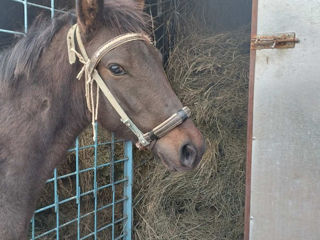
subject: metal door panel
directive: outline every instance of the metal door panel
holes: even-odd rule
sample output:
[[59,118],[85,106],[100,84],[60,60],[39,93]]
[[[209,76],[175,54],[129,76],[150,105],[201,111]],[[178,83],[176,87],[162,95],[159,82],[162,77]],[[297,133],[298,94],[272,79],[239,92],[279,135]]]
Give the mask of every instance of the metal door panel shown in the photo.
[[294,49],[280,49],[256,50],[254,81],[253,116],[252,139],[250,218],[250,240],[301,240],[320,240],[320,234],[320,0],[314,0],[258,0],[257,11],[257,34],[260,35],[291,32],[295,32],[300,41]]

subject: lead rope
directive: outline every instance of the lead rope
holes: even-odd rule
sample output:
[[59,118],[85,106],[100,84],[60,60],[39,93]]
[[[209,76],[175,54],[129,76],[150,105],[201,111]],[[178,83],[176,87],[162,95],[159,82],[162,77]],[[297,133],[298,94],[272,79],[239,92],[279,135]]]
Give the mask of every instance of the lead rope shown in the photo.
[[88,108],[91,113],[92,126],[93,132],[93,140],[95,141],[97,132],[96,134],[95,122],[96,122],[98,117],[99,97],[100,88],[96,83],[96,104],[94,100],[93,89],[93,84],[94,82],[90,74],[87,74],[87,67],[85,67],[89,64],[89,60],[86,60],[83,55],[82,55],[73,48],[69,49],[75,53],[79,60],[83,65],[83,66],[78,74],[76,78],[79,80],[82,78],[83,74],[85,74],[85,93],[87,105]]
[[[75,23],[69,30],[67,35],[67,39],[69,62],[71,64],[75,64],[77,57],[83,66],[77,76],[77,79],[81,79],[82,75],[85,74],[85,84],[86,100],[88,108],[92,115],[93,138],[95,139],[96,136],[95,123],[98,117],[99,97],[99,92],[101,90],[119,115],[121,120],[137,137],[139,142],[139,147],[142,143],[143,146],[150,144],[145,138],[143,134],[131,120],[123,110],[117,101],[103,81],[95,68],[97,63],[101,60],[100,57],[105,55],[104,51],[108,52],[124,43],[136,40],[141,40],[150,42],[149,38],[143,34],[130,33],[118,36],[118,37],[110,40],[97,50],[93,55],[93,60],[88,57],[82,41],[79,29]],[[93,86],[93,82],[95,82],[97,87],[96,100],[94,102]],[[76,42],[78,43],[79,51],[76,51]]]

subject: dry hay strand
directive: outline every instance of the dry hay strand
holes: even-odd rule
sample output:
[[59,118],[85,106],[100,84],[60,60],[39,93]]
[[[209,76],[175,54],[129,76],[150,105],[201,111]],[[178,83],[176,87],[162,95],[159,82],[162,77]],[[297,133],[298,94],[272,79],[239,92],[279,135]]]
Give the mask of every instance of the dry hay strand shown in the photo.
[[167,72],[175,91],[185,105],[189,106],[192,110],[194,121],[206,138],[207,150],[198,168],[194,171],[186,173],[170,173],[162,166],[149,161],[150,156],[144,153],[135,155],[135,160],[140,166],[135,173],[135,197],[134,201],[135,215],[135,238],[140,240],[153,239],[179,239],[209,240],[219,239],[232,240],[243,239],[243,224],[245,185],[245,161],[248,77],[249,63],[249,27],[235,31],[213,35],[195,33],[178,43],[172,52],[167,65]]

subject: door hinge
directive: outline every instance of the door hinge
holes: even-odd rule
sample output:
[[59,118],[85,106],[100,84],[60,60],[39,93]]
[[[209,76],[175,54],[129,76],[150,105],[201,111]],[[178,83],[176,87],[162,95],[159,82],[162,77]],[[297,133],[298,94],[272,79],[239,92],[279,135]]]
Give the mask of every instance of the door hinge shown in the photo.
[[289,48],[294,48],[296,43],[299,43],[299,39],[296,38],[296,34],[294,33],[279,33],[281,34],[269,35],[260,35],[256,36],[251,39],[251,49],[259,50],[262,49],[272,49],[276,48],[280,49]]

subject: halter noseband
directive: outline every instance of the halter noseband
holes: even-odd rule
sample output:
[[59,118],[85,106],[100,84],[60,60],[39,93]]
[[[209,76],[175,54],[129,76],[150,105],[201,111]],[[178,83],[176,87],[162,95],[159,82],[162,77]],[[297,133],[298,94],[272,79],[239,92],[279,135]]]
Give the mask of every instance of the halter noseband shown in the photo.
[[[190,109],[188,107],[184,107],[162,123],[151,130],[151,131],[144,134],[142,132],[133,122],[128,116],[118,102],[102,79],[97,70],[96,67],[103,57],[105,55],[112,50],[126,43],[133,41],[144,41],[151,44],[150,39],[145,34],[133,33],[124,34],[116,37],[108,41],[97,50],[90,59],[87,54],[80,35],[79,29],[75,23],[69,30],[67,36],[69,63],[74,64],[77,58],[84,65],[76,78],[80,80],[83,74],[85,74],[85,85],[87,106],[92,115],[92,125],[97,120],[98,112],[99,95],[100,89],[115,110],[119,114],[121,122],[123,122],[137,137],[139,141],[135,144],[139,149],[148,146],[153,141],[162,137],[176,127],[183,123],[186,119],[190,117],[191,113]],[[94,99],[93,90],[93,83],[96,82],[96,99]],[[93,125],[94,138],[96,134],[95,129]],[[76,49],[76,43],[77,43],[80,53]]]

